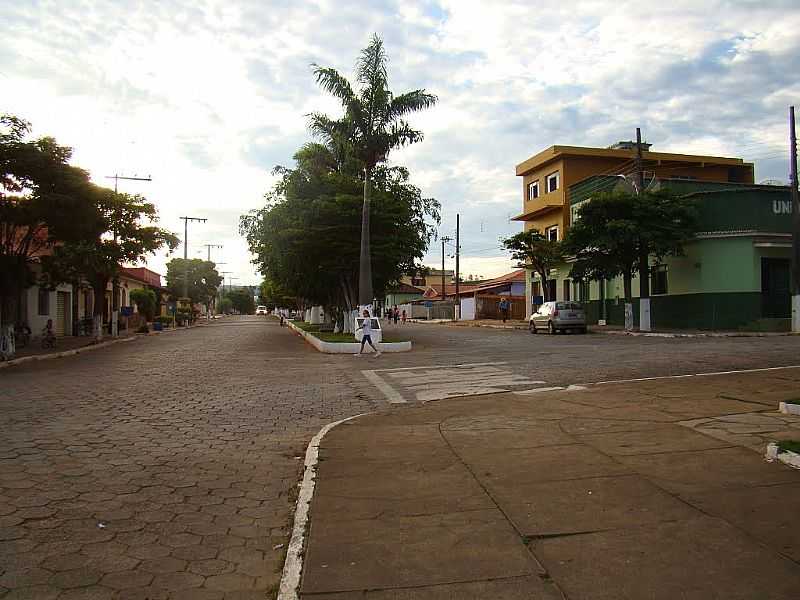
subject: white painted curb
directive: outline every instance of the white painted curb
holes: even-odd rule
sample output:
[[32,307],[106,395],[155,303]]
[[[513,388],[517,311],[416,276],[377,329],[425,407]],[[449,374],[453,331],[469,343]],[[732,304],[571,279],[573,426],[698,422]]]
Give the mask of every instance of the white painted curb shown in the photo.
[[[304,338],[307,342],[320,352],[332,354],[355,354],[360,352],[360,343],[335,343],[322,341],[311,332],[307,332],[287,320],[288,326],[294,331]],[[389,353],[410,351],[412,348],[412,344],[409,340],[405,342],[392,342],[388,343],[380,342],[376,344],[380,351]]]
[[786,414],[800,415],[800,404],[783,402],[779,402],[779,412]]
[[312,439],[308,445],[305,457],[303,479],[301,483],[296,506],[292,535],[288,547],[277,600],[297,600],[302,571],[306,532],[308,523],[308,514],[315,487],[316,468],[318,463],[319,449],[322,440],[328,431],[340,424],[362,416],[367,413],[363,413],[331,423],[323,427]]
[[768,462],[772,462],[776,459],[793,468],[800,469],[800,454],[787,450],[781,451],[778,447],[777,443],[768,443],[765,458]]

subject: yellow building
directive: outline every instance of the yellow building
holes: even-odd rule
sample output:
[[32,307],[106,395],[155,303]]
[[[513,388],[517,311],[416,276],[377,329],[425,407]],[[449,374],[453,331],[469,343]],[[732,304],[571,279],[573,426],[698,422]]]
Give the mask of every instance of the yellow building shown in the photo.
[[[620,142],[608,148],[599,148],[564,146],[552,146],[529,158],[516,166],[516,175],[522,177],[523,211],[512,219],[525,222],[525,230],[536,229],[552,240],[561,240],[570,224],[570,199],[568,195],[569,187],[589,177],[599,175],[619,175],[634,181],[635,173],[636,142]],[[733,158],[653,152],[649,151],[650,144],[642,144],[643,167],[646,182],[654,177],[719,182],[754,183],[754,165],[737,158]]]

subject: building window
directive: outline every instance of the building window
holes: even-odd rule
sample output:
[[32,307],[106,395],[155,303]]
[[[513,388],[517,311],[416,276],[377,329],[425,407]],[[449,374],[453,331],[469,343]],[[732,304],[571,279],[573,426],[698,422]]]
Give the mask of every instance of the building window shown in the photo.
[[567,301],[571,300],[570,294],[571,288],[571,281],[567,279],[563,281],[563,300]]
[[558,236],[558,229],[559,229],[557,225],[545,228],[545,238],[549,241],[558,241],[559,237]]
[[49,316],[50,312],[49,310],[50,292],[49,290],[41,287],[39,287],[38,292],[38,315],[43,316]]
[[651,281],[652,293],[656,295],[667,294],[668,292],[668,286],[667,265],[656,265],[651,268]]
[[528,187],[528,200],[534,200],[540,196],[539,185],[538,179],[537,181],[530,183]]
[[559,187],[559,174],[560,173],[556,172],[551,174],[546,177],[546,189],[547,193],[556,191]]

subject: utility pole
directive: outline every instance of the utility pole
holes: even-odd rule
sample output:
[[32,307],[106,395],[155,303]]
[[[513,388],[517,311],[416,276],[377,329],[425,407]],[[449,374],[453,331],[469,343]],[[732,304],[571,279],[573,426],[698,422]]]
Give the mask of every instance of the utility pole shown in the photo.
[[454,306],[454,320],[458,321],[460,318],[460,307],[459,284],[460,272],[459,268],[460,250],[460,216],[457,212],[456,219],[456,235],[455,239],[456,243],[455,262],[455,292],[456,302]]
[[[211,249],[214,248],[220,249],[224,247],[222,245],[212,244],[203,244],[205,245],[202,245],[206,247],[208,252],[207,261],[211,263]],[[217,263],[220,264],[224,264],[222,263]]]
[[[639,255],[640,301],[639,305],[640,319],[640,331],[651,331],[650,312],[649,267],[649,253],[647,248],[642,248]],[[636,131],[636,154],[635,165],[637,177],[637,186],[638,190],[637,194],[641,196],[644,192],[644,176],[642,156],[641,137],[641,130],[637,126]],[[626,302],[626,329],[633,329],[632,316],[632,304],[630,307],[630,323],[628,317],[628,305]]]
[[792,332],[800,334],[800,193],[798,186],[797,149],[796,126],[794,108],[792,105],[789,109],[790,127],[790,182],[792,205],[792,244],[791,265],[792,315]]
[[[119,305],[119,278],[116,274],[112,280],[112,301],[111,330],[110,332],[112,337],[118,337]],[[146,181],[151,182],[152,178],[149,176],[145,178],[122,176],[118,174],[111,176],[106,176],[107,179],[115,179],[114,193],[116,198],[118,194],[118,184],[119,180],[140,181]],[[73,304],[74,310],[73,315],[77,315],[77,293],[73,293]],[[117,242],[117,232],[114,230],[114,241]],[[98,335],[99,331],[94,334]],[[73,292],[77,292],[76,288]]]
[[223,279],[222,288],[220,292],[220,299],[221,297],[221,300],[225,293],[225,282],[226,276],[232,273],[233,272],[220,272],[220,276],[221,274]]
[[[185,222],[184,251],[184,277],[183,296],[185,300],[189,297],[188,290],[188,273],[189,269],[188,258],[188,224],[190,221],[201,222],[206,222],[207,218],[199,218],[186,216],[178,217]],[[191,303],[189,300],[190,307],[191,309]]]
[[451,241],[450,237],[446,236],[441,238],[442,246],[442,266],[441,270],[442,292],[442,301],[446,300],[445,275],[445,243]]

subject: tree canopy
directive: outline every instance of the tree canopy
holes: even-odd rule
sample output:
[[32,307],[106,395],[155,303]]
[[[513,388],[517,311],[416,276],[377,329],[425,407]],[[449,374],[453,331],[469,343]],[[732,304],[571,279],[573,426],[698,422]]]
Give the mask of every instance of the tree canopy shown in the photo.
[[[361,205],[360,193],[361,181],[357,175],[339,170],[331,152],[324,146],[315,144],[303,147],[295,156],[296,167],[275,169],[281,178],[267,197],[267,207],[242,216],[240,228],[256,258],[254,262],[265,277],[279,286],[284,295],[298,298],[302,302],[349,309],[355,306],[359,266],[359,233]],[[371,206],[373,271],[376,291],[380,294],[390,285],[396,283],[403,273],[413,271],[424,255],[439,220],[439,203],[431,198],[424,198],[419,189],[410,183],[408,170],[400,167],[378,166],[375,171],[375,196]]]
[[184,296],[184,279],[188,262],[188,293],[193,303],[201,303],[208,304],[216,295],[218,289],[222,282],[222,276],[217,272],[215,263],[211,261],[206,261],[199,259],[192,259],[174,258],[167,263],[166,283],[172,297],[176,299]]
[[29,140],[30,124],[19,118],[8,114],[0,116],[0,298],[4,323],[16,318],[14,301],[21,291],[34,283],[32,264],[42,256],[48,254],[59,243],[84,239],[97,229],[100,218],[90,197],[91,184],[87,172],[68,164],[72,154],[71,148],[57,144],[52,137]]
[[249,288],[233,288],[224,295],[224,299],[228,300],[232,308],[242,314],[253,314],[256,308],[253,296]]
[[573,279],[582,281],[608,279],[617,276],[623,276],[626,301],[630,302],[632,297],[631,280],[640,267],[640,256],[655,257],[657,262],[669,255],[682,255],[685,243],[693,236],[696,225],[696,213],[692,202],[685,198],[676,196],[666,189],[653,192],[644,192],[638,195],[622,192],[611,192],[598,194],[578,210],[578,218],[570,227],[564,243],[565,251],[576,258],[570,274]]
[[517,268],[523,268],[535,271],[541,279],[543,292],[545,296],[544,301],[553,300],[547,297],[547,288],[546,284],[551,270],[556,267],[559,262],[563,261],[563,250],[561,242],[549,240],[536,229],[531,229],[502,240],[503,245],[511,254],[512,259],[517,261]]

